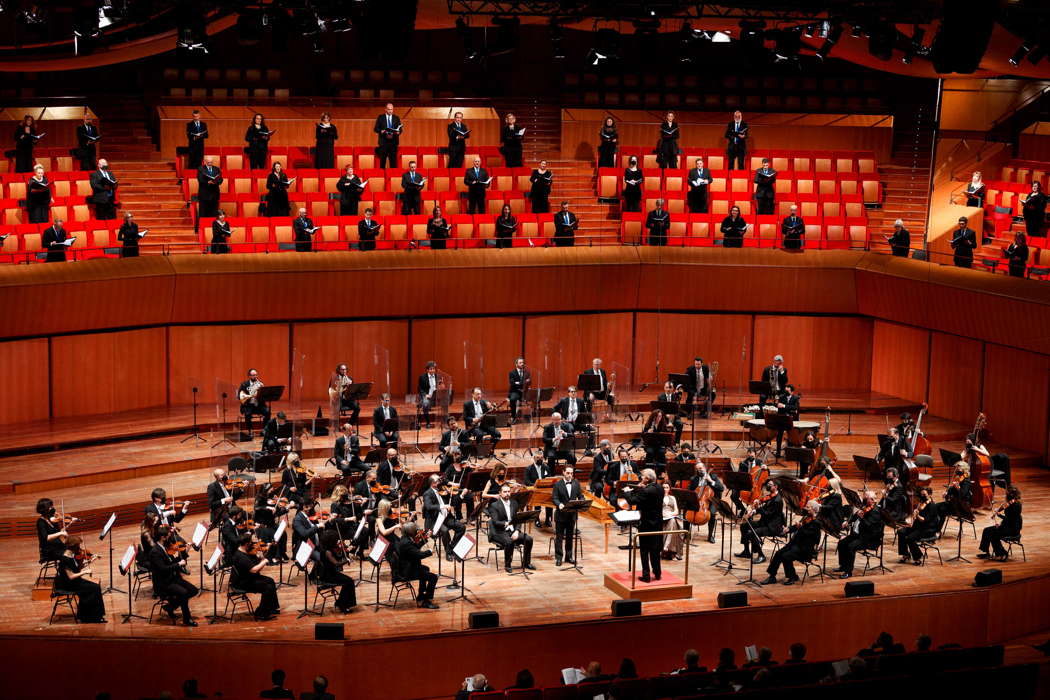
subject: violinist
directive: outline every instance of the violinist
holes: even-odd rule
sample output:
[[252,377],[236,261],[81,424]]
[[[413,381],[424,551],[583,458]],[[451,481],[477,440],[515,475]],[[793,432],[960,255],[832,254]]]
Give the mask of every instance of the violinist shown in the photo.
[[[765,483],[763,488],[764,496],[754,498],[745,512],[744,520],[740,526],[740,539],[744,549],[735,557],[749,559],[754,553],[754,563],[759,564],[766,561],[762,548],[761,538],[779,535],[784,531],[784,506],[776,483],[770,480]],[[754,520],[755,515],[759,515],[758,520]]]
[[444,472],[444,477],[446,485],[450,491],[450,503],[457,520],[463,520],[463,514],[464,506],[468,517],[474,510],[474,495],[467,487],[467,477],[472,470],[466,466],[466,458],[461,454],[456,454],[448,467]]
[[[643,427],[642,433],[661,434],[673,434],[674,428],[668,418],[661,409],[654,409],[647,418]],[[646,458],[646,464],[656,465],[657,476],[661,474],[666,463],[666,448],[662,442],[657,442],[645,444]]]
[[909,562],[917,566],[922,565],[922,551],[918,544],[918,540],[936,538],[940,530],[941,521],[938,514],[936,506],[933,500],[932,489],[928,487],[922,487],[919,492],[920,503],[913,513],[911,525],[901,528],[898,532],[898,551],[901,557],[900,562],[905,563]]
[[400,439],[397,422],[398,418],[398,412],[391,404],[390,393],[383,393],[380,397],[380,403],[373,412],[373,429],[375,437],[381,447],[386,447],[391,443],[395,445],[399,443]]
[[182,577],[182,565],[177,556],[181,546],[174,534],[167,526],[159,526],[157,534],[157,541],[148,554],[148,563],[155,592],[162,599],[166,601],[162,608],[174,623],[176,619],[175,612],[176,608],[181,609],[184,626],[196,627],[198,623],[193,619],[189,607],[189,600],[199,594],[198,588]]
[[500,488],[498,498],[490,502],[488,506],[489,522],[489,539],[491,543],[504,549],[504,565],[507,573],[512,573],[512,558],[514,549],[520,542],[523,546],[522,556],[524,569],[535,570],[536,567],[531,564],[531,555],[533,543],[533,538],[528,534],[514,525],[512,520],[519,510],[519,504],[510,498],[511,488],[508,484],[503,484]]
[[159,516],[160,524],[171,526],[180,522],[187,514],[190,503],[189,501],[183,501],[181,509],[176,509],[174,501],[170,506],[165,502],[167,501],[166,492],[163,488],[155,488],[151,493],[151,503],[145,507],[145,513],[153,510],[157,512]]
[[253,546],[251,533],[244,532],[237,541],[237,549],[233,552],[232,561],[231,587],[248,592],[262,593],[261,598],[254,612],[255,618],[260,621],[272,619],[281,610],[274,580],[260,572],[269,564],[265,557],[257,557],[249,551]]
[[988,550],[992,548],[994,557],[1005,562],[1008,553],[1001,543],[1004,538],[1015,538],[1020,536],[1022,528],[1022,511],[1021,492],[1015,485],[1007,486],[1006,499],[992,514],[992,519],[1001,518],[1001,522],[997,525],[992,525],[982,530],[981,541],[977,558],[986,559],[990,557]]
[[81,538],[75,534],[66,537],[64,550],[59,558],[54,588],[58,591],[68,591],[76,594],[78,601],[76,618],[79,622],[92,624],[105,623],[105,607],[100,584],[92,580],[93,573],[90,564],[93,559],[92,554],[83,548]]
[[354,580],[342,572],[342,568],[348,563],[343,544],[335,530],[328,530],[320,537],[319,571],[318,580],[321,585],[330,585],[339,588],[339,595],[334,604],[337,610],[344,614],[348,614],[357,604]]
[[39,551],[39,563],[43,564],[48,561],[59,561],[65,548],[64,541],[68,534],[63,519],[57,514],[52,500],[48,498],[40,498],[36,505],[36,511],[39,516],[36,523]]
[[311,542],[314,547],[310,557],[315,563],[319,563],[321,559],[320,544],[320,535],[327,520],[327,514],[318,513],[316,498],[305,498],[293,520],[292,551],[294,557],[298,551],[300,544],[305,541]]
[[274,540],[279,521],[283,520],[287,521],[288,507],[290,500],[282,495],[286,490],[278,484],[264,484],[259,487],[254,504],[253,519],[256,524],[256,536],[260,541],[272,543],[265,554],[272,565],[288,561],[287,550],[287,543],[288,537],[287,530],[281,535],[280,540]]
[[762,581],[762,585],[769,585],[777,582],[776,575],[778,568],[783,567],[785,578],[782,585],[792,585],[799,580],[793,564],[797,561],[811,561],[816,555],[817,548],[820,542],[822,531],[816,519],[820,509],[819,504],[815,501],[810,501],[805,505],[806,515],[801,521],[789,529],[791,536],[788,542],[774,554],[767,568],[768,578]]
[[572,424],[564,420],[562,414],[556,411],[551,415],[551,423],[543,427],[544,456],[546,457],[549,470],[553,473],[558,459],[563,459],[567,464],[575,466],[576,458],[574,453],[573,428]]
[[434,604],[433,599],[434,591],[438,578],[422,561],[434,553],[429,550],[425,550],[421,548],[425,541],[425,533],[420,531],[416,522],[409,522],[403,526],[404,536],[399,539],[396,544],[397,561],[400,575],[403,580],[417,581],[417,608],[438,609],[438,605]]
[[[671,493],[671,486],[667,481],[662,484],[663,491],[662,512],[664,531],[679,530],[683,528],[677,501]],[[681,533],[664,535],[663,540],[663,549],[661,553],[662,558],[668,560],[681,560],[684,549],[684,539]]]
[[[455,517],[454,510],[450,502],[446,500],[447,494],[446,488],[444,497],[440,491],[442,479],[440,475],[434,474],[428,478],[429,488],[423,493],[423,507],[424,525],[427,531],[433,531],[433,527],[441,513],[445,513],[445,518],[440,529],[435,534],[441,538],[444,549],[446,560],[453,561],[452,551],[465,531],[465,525]],[[453,541],[450,531],[456,534]]]
[[207,494],[211,519],[211,523],[218,523],[222,518],[224,511],[230,507],[235,500],[235,496],[227,489],[228,477],[224,469],[218,468],[213,471],[213,481],[207,486]]
[[973,490],[969,465],[963,461],[959,461],[954,466],[954,476],[948,485],[944,494],[944,500],[937,504],[937,513],[942,522],[956,513],[968,513],[968,508],[972,502]]
[[[549,468],[542,453],[536,453],[533,457],[533,463],[526,468],[524,475],[524,483],[526,487],[534,487],[537,482],[542,479],[548,478],[554,475],[553,469]],[[545,520],[541,525],[545,528],[550,528],[552,524],[553,509],[548,507],[544,509]],[[539,510],[538,506],[535,510]]]
[[884,522],[880,508],[875,499],[875,492],[866,489],[862,495],[863,507],[852,515],[848,522],[849,534],[840,540],[837,546],[839,565],[836,571],[841,573],[841,578],[846,579],[852,576],[857,551],[865,549],[874,551],[883,543]]
[[224,550],[227,563],[231,563],[238,547],[241,536],[247,532],[249,534],[247,514],[240,506],[234,505],[227,510],[227,516],[220,527],[220,542]]
[[709,500],[708,505],[710,516],[707,523],[707,536],[708,542],[712,543],[716,542],[715,534],[716,516],[717,510],[714,502],[721,499],[726,487],[715,472],[708,470],[702,461],[697,460],[697,471],[690,483],[690,489],[698,493],[706,486],[710,486],[714,496]]
[[494,424],[486,425],[483,421],[483,416],[496,409],[492,404],[482,398],[482,392],[479,387],[475,387],[472,392],[471,400],[464,402],[462,415],[465,427],[471,437],[479,443],[487,436],[491,441],[493,451],[502,436]]
[[[682,394],[682,390],[681,386],[675,388],[671,381],[664,382],[664,392],[658,396],[656,400],[662,402],[678,404],[681,402]],[[676,412],[672,421],[675,436],[674,440],[676,444],[680,443],[684,427],[680,412]]]
[[298,453],[291,452],[286,456],[284,467],[281,474],[281,483],[285,490],[285,494],[290,500],[300,504],[310,495],[309,475],[307,470],[302,465]]
[[593,495],[600,498],[604,496],[605,475],[608,468],[615,463],[610,442],[606,439],[602,439],[598,446],[598,453],[593,457],[592,468],[589,479],[589,489]]
[[885,492],[880,502],[882,510],[896,521],[903,521],[907,515],[908,503],[908,498],[906,490],[900,480],[898,470],[894,468],[888,468],[885,473]]
[[386,454],[386,460],[381,462],[377,470],[377,477],[380,485],[389,487],[389,491],[392,497],[396,498],[401,491],[403,486],[408,487],[404,483],[407,477],[404,467],[399,458],[397,450],[392,447],[387,449]]
[[354,422],[349,422],[342,425],[342,434],[336,439],[333,452],[333,459],[340,472],[347,477],[353,474],[366,470],[366,466],[359,456],[360,442]]

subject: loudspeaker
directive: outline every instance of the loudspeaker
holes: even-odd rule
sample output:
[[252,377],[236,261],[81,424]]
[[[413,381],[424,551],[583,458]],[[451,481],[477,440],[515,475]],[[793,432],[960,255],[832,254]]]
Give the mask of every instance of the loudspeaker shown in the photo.
[[939,73],[974,73],[978,68],[989,42],[998,11],[998,3],[992,3],[985,0],[954,0],[943,4],[941,24],[932,46],[932,59],[935,70]]
[[1002,571],[999,569],[988,569],[979,572],[975,575],[974,586],[979,587],[989,586],[999,584],[1003,582]]
[[621,599],[617,600],[613,600],[611,604],[611,613],[613,617],[618,617],[635,616],[641,614],[641,601],[633,599]]
[[717,594],[717,604],[719,608],[743,607],[748,605],[748,597],[746,591],[724,591]]
[[344,623],[315,623],[315,640],[344,640]]
[[875,586],[873,581],[850,581],[844,584],[844,590],[846,598],[855,597],[860,597],[873,596],[875,592]]
[[494,611],[471,612],[468,617],[470,629],[477,629],[494,628],[499,626],[499,613]]

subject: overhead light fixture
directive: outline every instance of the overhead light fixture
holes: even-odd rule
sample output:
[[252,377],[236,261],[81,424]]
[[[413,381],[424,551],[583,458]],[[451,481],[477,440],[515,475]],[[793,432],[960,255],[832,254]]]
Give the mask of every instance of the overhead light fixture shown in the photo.
[[1024,58],[1028,55],[1032,48],[1027,41],[1021,44],[1009,60],[1010,65],[1017,67]]

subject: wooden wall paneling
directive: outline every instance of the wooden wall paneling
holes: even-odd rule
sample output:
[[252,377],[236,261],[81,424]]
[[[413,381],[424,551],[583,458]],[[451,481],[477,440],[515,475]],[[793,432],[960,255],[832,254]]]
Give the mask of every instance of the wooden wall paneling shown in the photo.
[[151,328],[142,330],[53,337],[52,345],[51,380],[53,388],[53,416],[60,417],[116,412],[166,404],[166,371],[165,328]]
[[925,400],[927,392],[930,334],[928,330],[876,320],[873,327],[872,348],[871,390],[917,402]]
[[489,400],[498,401],[506,398],[508,372],[513,368],[513,361],[522,353],[522,318],[518,316],[503,317],[480,317],[416,320],[412,322],[411,370],[411,392],[415,392],[415,381],[422,372],[427,361],[436,360],[439,369],[451,375],[457,404],[475,386],[481,386]]
[[930,414],[967,424],[972,424],[979,409],[981,386],[983,344],[979,341],[934,331],[932,335],[930,366],[930,387],[929,408]]
[[[287,324],[250,324],[237,326],[176,326],[169,329],[169,389],[172,405],[188,405],[191,401],[191,386],[196,383],[200,389],[198,402],[217,404],[216,381],[234,389],[245,379],[249,368],[256,367],[265,385],[289,385],[289,328]],[[239,403],[234,395],[227,400],[227,419],[236,418]],[[284,401],[289,397],[286,389]]]
[[0,403],[0,424],[20,423],[48,418],[50,409],[49,380],[49,344],[46,338],[33,339],[0,343],[0,357],[4,358],[0,366],[0,381],[4,388],[4,399]]
[[408,321],[354,321],[348,322],[293,323],[293,350],[299,355],[305,355],[305,360],[292,360],[293,385],[298,386],[296,377],[301,371],[304,401],[327,399],[328,382],[338,363],[345,362],[355,382],[373,382],[372,399],[388,389],[387,380],[388,374],[392,395],[403,394],[407,385]]
[[985,349],[983,400],[982,410],[988,418],[988,428],[995,441],[1040,453],[1045,447],[1050,419],[1048,415],[1048,383],[1050,379],[1050,357],[994,344],[986,344]]
[[[593,357],[601,357],[607,374],[615,370],[615,365],[629,367],[633,361],[632,347],[633,315],[629,313],[578,314],[547,316],[528,316],[525,322],[525,357],[534,374],[534,385],[557,386],[556,396],[564,395],[565,386],[576,383],[579,373],[590,368]],[[631,379],[619,375],[617,380],[622,386]]]
[[[654,395],[660,392],[668,373],[682,373],[692,365],[693,358],[699,354],[708,363],[719,362],[719,372],[715,379],[717,386],[721,387],[723,382],[732,392],[739,389],[742,343],[751,348],[751,315],[659,313],[637,312],[636,317],[636,331],[634,361],[636,384],[643,382],[660,382],[651,390]],[[657,358],[660,362],[659,377],[655,376]],[[744,376],[745,389],[749,376],[746,370]]]
[[871,319],[855,317],[775,316],[755,316],[754,348],[750,355],[751,378],[758,378],[763,368],[770,364],[774,355],[781,354],[788,369],[789,378],[804,395],[807,389],[845,389],[857,391],[870,391],[872,324]]

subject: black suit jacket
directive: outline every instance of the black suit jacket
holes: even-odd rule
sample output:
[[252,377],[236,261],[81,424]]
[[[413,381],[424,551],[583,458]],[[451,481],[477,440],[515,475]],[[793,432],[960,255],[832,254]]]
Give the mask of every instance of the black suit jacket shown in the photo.
[[[393,131],[390,138],[386,138],[384,134],[387,130],[387,116],[385,113],[377,116],[374,126],[374,131],[377,135],[377,145],[391,144],[396,145],[399,143],[400,132]],[[392,124],[392,128],[395,129],[401,125],[401,119],[396,115],[391,115]]]
[[[382,432],[384,421],[383,407],[380,405],[375,408],[373,414],[373,425],[376,432]],[[391,419],[395,420],[399,417],[396,408],[391,405],[389,409]]]
[[663,489],[659,484],[653,483],[624,494],[624,496],[629,503],[636,506],[640,514],[639,531],[644,532],[660,531],[663,526],[662,512],[663,498]]
[[557,507],[570,501],[582,499],[582,490],[579,482],[574,479],[567,485],[564,479],[559,479],[554,485],[552,495],[552,500],[556,507],[555,516],[559,520],[571,518],[571,514],[564,514]]

